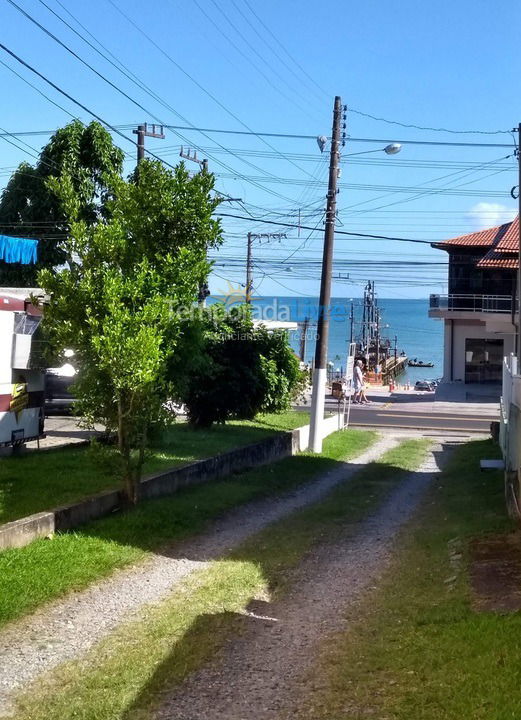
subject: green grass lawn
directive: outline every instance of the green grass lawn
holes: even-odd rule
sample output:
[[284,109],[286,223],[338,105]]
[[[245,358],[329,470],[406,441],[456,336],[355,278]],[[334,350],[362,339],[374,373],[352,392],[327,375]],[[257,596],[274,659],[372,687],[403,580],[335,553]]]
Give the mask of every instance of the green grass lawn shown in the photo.
[[[110,460],[111,449],[99,456],[89,448],[84,447],[39,452],[32,451],[19,457],[9,457],[0,459],[0,524],[41,511],[79,500],[103,490],[118,486],[114,465]],[[308,413],[292,412],[280,414],[259,415],[254,421],[235,421],[206,430],[194,430],[185,423],[177,424],[167,430],[151,450],[144,472],[152,472],[218,454],[239,446],[259,441],[280,430],[289,430],[306,424],[309,420]]]
[[202,530],[209,521],[225,511],[249,500],[282,492],[310,480],[333,467],[340,460],[351,458],[359,454],[374,442],[376,434],[368,431],[349,430],[333,434],[324,441],[324,453],[319,456],[305,453],[216,482],[184,490],[171,497],[144,502],[134,510],[109,516],[83,527],[76,532],[60,534],[49,540],[44,539],[36,541],[24,548],[7,550],[0,554],[0,625],[27,613],[43,603],[75,589],[79,589],[109,574],[117,568],[142,560],[146,555],[170,543]]
[[[167,688],[171,688],[213,655],[232,632],[240,632],[244,625],[244,610],[252,599],[268,601],[285,590],[292,579],[292,570],[315,543],[327,541],[350,526],[356,533],[356,524],[381,502],[403,478],[404,472],[416,469],[425,458],[429,441],[414,440],[405,442],[389,451],[378,461],[362,468],[349,483],[339,486],[320,502],[296,512],[253,536],[223,560],[212,563],[209,569],[195,574],[162,603],[148,610],[144,619],[121,627],[79,661],[67,663],[20,697],[14,720],[53,720],[57,718],[81,718],[85,720],[150,720],[154,715],[154,707]],[[346,434],[338,433],[325,440],[325,459],[304,455],[279,462],[278,475],[292,466],[302,472],[307,465],[316,468],[318,462],[330,464],[346,450]],[[351,452],[368,444],[368,434],[349,430]]]
[[473,538],[512,531],[513,523],[506,518],[502,473],[479,471],[479,459],[498,456],[498,448],[489,441],[475,441],[456,450],[439,483],[433,488],[418,519],[403,537],[399,554],[381,589],[361,611],[361,621],[353,629],[338,637],[325,648],[322,662],[314,674],[324,674],[326,690],[313,698],[313,706],[296,711],[299,718],[318,720],[356,720],[367,717],[390,720],[511,720],[521,718],[521,613],[476,612],[471,603],[472,594],[469,578],[469,543]]

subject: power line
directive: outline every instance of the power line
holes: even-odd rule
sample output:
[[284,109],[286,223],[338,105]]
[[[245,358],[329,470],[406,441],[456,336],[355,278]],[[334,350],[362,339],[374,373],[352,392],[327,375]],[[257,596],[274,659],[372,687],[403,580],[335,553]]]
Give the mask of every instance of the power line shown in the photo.
[[[431,241],[407,238],[395,237],[370,234],[355,233],[346,231],[335,230],[335,235],[342,235],[372,239],[390,240],[403,242],[407,242],[430,245]],[[300,225],[293,223],[288,223],[257,218],[253,218],[244,216],[226,213],[215,213],[216,216],[221,217],[228,217],[263,223],[265,224],[276,225],[284,227],[299,228],[307,230],[315,230],[315,228],[308,226]]]
[[[139,88],[183,121],[193,127],[193,124],[160,96],[156,93],[142,80],[114,55],[106,46],[102,45],[74,15],[68,10],[64,8],[71,18],[75,20],[82,29],[92,37],[95,41],[113,60],[96,47],[72,26],[43,0],[38,1],[78,37],[99,55]],[[223,146],[208,135],[202,133],[205,137],[216,145],[223,151],[233,155],[239,160],[245,164],[266,174],[276,177],[271,173],[245,160],[240,153]],[[205,153],[208,150],[215,152],[214,148],[208,149],[204,149],[192,143],[178,132],[170,130],[176,135],[186,144],[189,144]],[[164,122],[142,106],[137,105],[142,109],[164,125],[165,126]],[[213,160],[224,167],[229,167],[213,158]],[[88,65],[89,69],[100,75],[92,66]],[[108,81],[114,89],[115,86],[103,76],[103,80]],[[135,101],[125,94],[126,98],[131,100],[136,105]],[[69,48],[57,40],[64,47],[71,52]],[[37,25],[46,32],[48,32],[39,24]],[[122,92],[120,88],[115,88],[120,92]],[[23,13],[28,17],[28,13]],[[52,38],[57,39],[51,34]],[[175,151],[178,152],[178,146]],[[86,63],[79,58],[84,64]],[[63,7],[62,3],[58,3]],[[78,55],[74,56],[78,59]]]
[[[394,142],[404,145],[439,146],[456,147],[480,147],[513,148],[513,143],[458,142],[418,140],[389,138],[385,139],[379,138],[352,137],[348,135],[347,142],[359,142],[385,145]],[[266,137],[293,139],[316,140],[316,135],[309,135],[289,133],[252,131],[253,130],[246,131],[216,128],[191,127],[170,125],[169,129],[192,130],[199,132],[205,132],[238,135],[254,136],[259,138]]]
[[[120,8],[114,0],[106,0],[118,13],[142,35],[170,62],[214,102],[229,115],[239,123],[249,134],[257,136],[260,140],[272,150],[284,157],[283,153],[263,139],[263,135],[254,132],[251,128],[226,106],[212,93],[208,90],[191,75],[178,63],[136,23]],[[289,163],[295,166],[300,170],[305,173],[307,172],[292,161],[288,160]],[[173,126],[168,126],[164,125],[170,129],[183,129]]]
[[[273,45],[267,42],[265,37],[259,32],[254,23],[252,23],[235,0],[232,0],[232,4],[261,41],[263,43],[263,47],[268,47],[278,60],[293,76],[298,82],[302,82],[302,80],[279,52],[274,49]],[[319,95],[311,83],[308,85],[316,95],[317,99]],[[323,94],[328,97],[328,94],[324,92]],[[260,19],[258,24],[261,24]]]
[[[236,44],[218,25],[197,0],[192,0],[202,14],[211,24],[230,44],[266,81],[270,88],[274,90],[291,103],[296,104],[294,100],[287,95],[278,85],[272,81],[258,65],[254,62],[252,58],[239,47]],[[210,0],[213,4],[235,32],[248,47],[268,68],[271,72],[295,94],[300,95],[286,81],[251,44],[248,43],[244,36],[230,18],[227,13],[222,13],[215,0]],[[297,103],[298,107],[310,117],[305,107]]]
[[[46,28],[22,8],[13,0],[6,0],[15,8],[42,31],[51,38],[96,75],[124,97],[145,112],[149,114],[160,123],[166,126],[165,122],[136,100],[96,69],[56,36]],[[290,199],[268,188],[265,188],[256,181],[251,183],[263,191],[286,200]],[[174,166],[164,160],[159,156],[149,150],[145,151],[151,156],[174,169]],[[128,138],[120,132],[114,126],[102,121],[109,127],[123,137],[128,140]],[[223,167],[233,172],[233,168],[214,158],[213,159]],[[70,27],[58,14],[51,11],[69,27]],[[262,172],[266,172],[260,168],[253,166]],[[175,114],[179,116],[178,112],[172,109]],[[242,160],[247,164],[252,165],[248,161]],[[110,63],[115,67],[119,70],[114,63]],[[91,47],[93,46],[85,40]],[[186,118],[181,118],[186,122]],[[44,6],[43,0],[40,0]],[[128,77],[130,75],[123,73]]]
[[405,123],[376,116],[356,109],[348,106],[348,111],[363,117],[389,124],[396,125],[401,127],[436,132],[441,132],[453,134],[493,135],[502,134],[507,134],[511,131],[505,130],[488,131],[478,130],[457,130],[440,127],[431,127],[414,124]]
[[243,1],[252,14],[281,48],[288,57],[309,81],[319,90],[321,94],[328,98],[331,96],[323,89],[302,66],[289,52],[283,44],[274,34],[271,30],[255,11],[248,0]]

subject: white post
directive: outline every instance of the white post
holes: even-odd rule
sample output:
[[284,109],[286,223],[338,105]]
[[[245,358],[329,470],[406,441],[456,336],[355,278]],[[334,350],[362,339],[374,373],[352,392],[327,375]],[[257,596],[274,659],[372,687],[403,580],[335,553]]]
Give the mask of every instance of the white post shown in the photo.
[[323,424],[324,418],[325,395],[326,381],[326,368],[315,368],[313,375],[313,396],[314,402],[311,409],[310,428],[310,450],[315,453],[322,453],[322,442],[324,434]]

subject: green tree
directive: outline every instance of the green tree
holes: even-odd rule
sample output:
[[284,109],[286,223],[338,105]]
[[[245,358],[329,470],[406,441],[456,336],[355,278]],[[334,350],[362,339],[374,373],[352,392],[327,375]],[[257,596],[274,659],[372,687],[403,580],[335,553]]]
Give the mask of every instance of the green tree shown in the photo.
[[100,422],[116,434],[128,500],[136,503],[150,427],[164,419],[164,404],[173,394],[173,381],[167,370],[181,340],[184,309],[195,304],[200,283],[206,279],[209,269],[205,251],[221,242],[220,223],[211,217],[218,201],[212,198],[213,176],[205,172],[191,177],[182,164],[171,173],[159,163],[143,160],[130,182],[113,175],[107,182],[110,197],[107,203],[108,216],[93,225],[81,218],[81,207],[70,175],[53,182],[53,189],[61,199],[72,230],[64,248],[76,261],[60,273],[43,270],[38,280],[52,298],[43,320],[55,346],[74,349],[79,371],[74,387],[80,412],[89,424]]
[[225,422],[231,419],[252,419],[258,412],[282,412],[288,408],[292,399],[304,388],[305,380],[304,375],[300,370],[299,361],[293,352],[284,331],[269,331],[263,326],[255,328],[246,305],[228,311],[222,306],[218,307],[214,305],[196,322],[189,322],[185,337],[189,338],[190,354],[175,356],[170,372],[173,378],[184,378],[182,385],[177,384],[180,400],[186,404],[189,419],[195,426],[209,426],[214,422]]
[[96,121],[87,126],[78,121],[74,121],[56,132],[42,151],[34,167],[28,163],[21,163],[10,179],[0,198],[0,234],[39,238],[38,263],[32,266],[0,262],[0,286],[35,286],[38,271],[44,268],[53,268],[61,265],[68,260],[65,240],[68,233],[67,218],[52,182],[64,174],[70,178],[71,188],[76,195],[78,218],[89,224],[94,224],[104,214],[109,192],[105,179],[108,175],[121,173],[124,153],[115,146],[109,133]]

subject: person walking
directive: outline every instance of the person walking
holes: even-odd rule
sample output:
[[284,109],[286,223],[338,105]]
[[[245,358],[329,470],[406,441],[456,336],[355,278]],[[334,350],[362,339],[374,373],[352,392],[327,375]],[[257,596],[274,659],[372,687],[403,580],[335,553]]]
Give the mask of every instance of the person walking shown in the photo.
[[354,389],[353,404],[368,404],[370,403],[365,394],[365,387],[363,369],[362,371],[363,365],[362,360],[356,360],[353,375],[353,383]]

